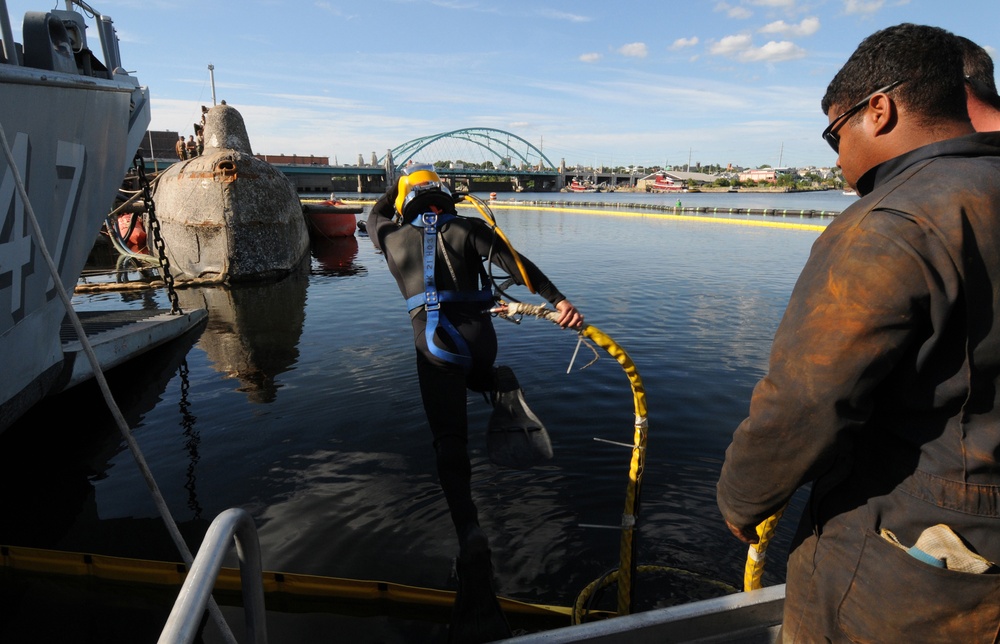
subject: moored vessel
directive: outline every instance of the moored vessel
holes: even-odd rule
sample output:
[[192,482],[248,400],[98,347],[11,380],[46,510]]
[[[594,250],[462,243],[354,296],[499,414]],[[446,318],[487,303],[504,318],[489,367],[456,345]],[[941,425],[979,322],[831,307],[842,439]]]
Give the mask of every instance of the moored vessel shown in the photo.
[[[150,120],[148,90],[124,70],[112,20],[78,0],[69,0],[65,10],[25,13],[21,42],[15,42],[6,3],[0,0],[0,23],[3,46],[0,58],[0,124],[3,152],[0,158],[0,202],[4,214],[0,235],[0,351],[8,364],[17,364],[0,379],[0,432],[44,397],[92,375],[92,369],[73,359],[79,353],[59,338],[68,305],[58,296],[53,271],[57,271],[60,288],[71,293]],[[171,338],[204,317],[196,314],[162,321],[175,329],[155,336],[124,348],[120,337],[108,346],[116,364]],[[94,54],[88,41],[85,17],[75,7],[93,15],[103,59]],[[135,320],[119,320],[117,328],[130,327]]]
[[300,200],[291,181],[270,164],[253,156],[242,115],[224,102],[207,111],[204,129],[205,146],[203,154],[171,165],[159,177],[154,195],[161,228],[167,244],[167,255],[180,280],[248,281],[274,278],[289,274],[300,265],[308,250],[308,234]]

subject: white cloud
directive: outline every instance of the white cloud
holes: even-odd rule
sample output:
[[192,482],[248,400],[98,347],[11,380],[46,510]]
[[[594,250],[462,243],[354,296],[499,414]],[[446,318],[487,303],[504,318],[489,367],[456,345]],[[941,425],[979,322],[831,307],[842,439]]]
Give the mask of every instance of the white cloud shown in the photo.
[[669,49],[675,50],[679,50],[685,48],[694,46],[698,44],[699,40],[697,37],[693,37],[689,38],[680,38],[674,41],[674,42]]
[[771,41],[759,48],[751,48],[742,54],[741,59],[748,62],[778,62],[802,58],[806,55],[806,51],[791,42],[787,41],[777,42]]
[[814,17],[804,18],[799,24],[789,24],[781,20],[770,23],[759,30],[760,33],[772,34],[776,34],[788,37],[801,37],[813,35],[819,30],[820,22],[818,18]]
[[641,42],[637,42],[624,45],[618,49],[618,53],[630,57],[645,58],[648,53],[646,44]]
[[597,61],[601,59],[601,54],[594,52],[586,53],[579,56],[579,61],[586,63],[592,63]]
[[854,14],[870,14],[878,11],[884,6],[884,0],[845,0],[845,13],[849,15]]
[[750,0],[750,4],[767,7],[792,8],[796,5],[796,0]]
[[745,34],[728,36],[715,43],[710,48],[710,53],[718,55],[729,56],[734,56],[752,47],[752,40],[750,36]]
[[726,2],[719,2],[714,8],[715,12],[725,13],[729,18],[738,19],[747,19],[752,16],[752,12],[744,6],[733,6]]
[[761,47],[755,47],[750,36],[745,34],[739,34],[725,37],[710,47],[710,53],[730,58],[742,62],[779,62],[801,58],[806,55],[805,50],[788,41],[775,42],[771,41]]
[[341,8],[333,7],[331,3],[327,1],[316,1],[314,6],[339,18],[351,20],[357,17],[354,15],[345,13]]
[[592,17],[546,9],[543,10],[539,11],[539,15],[545,17],[579,23],[592,21]]

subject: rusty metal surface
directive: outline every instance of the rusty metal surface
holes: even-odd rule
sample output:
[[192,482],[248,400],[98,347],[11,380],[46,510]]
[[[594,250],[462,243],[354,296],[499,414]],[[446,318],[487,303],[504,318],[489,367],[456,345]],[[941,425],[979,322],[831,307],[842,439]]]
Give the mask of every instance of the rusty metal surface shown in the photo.
[[308,251],[308,232],[297,193],[289,180],[269,164],[253,156],[242,119],[233,107],[222,105],[210,109],[206,116],[204,154],[170,166],[160,177],[154,194],[168,257],[182,279],[218,277],[227,282],[269,278],[292,270]]

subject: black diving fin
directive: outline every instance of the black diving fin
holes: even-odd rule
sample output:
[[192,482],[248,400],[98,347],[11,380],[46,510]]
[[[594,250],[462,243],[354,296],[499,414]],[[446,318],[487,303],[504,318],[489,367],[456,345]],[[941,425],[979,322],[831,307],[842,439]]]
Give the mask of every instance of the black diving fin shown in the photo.
[[510,367],[500,365],[496,370],[496,389],[493,393],[492,399],[494,410],[489,420],[487,436],[487,445],[489,458],[495,465],[517,469],[526,469],[544,463],[552,458],[553,452],[549,436],[543,424],[527,405],[516,377]]

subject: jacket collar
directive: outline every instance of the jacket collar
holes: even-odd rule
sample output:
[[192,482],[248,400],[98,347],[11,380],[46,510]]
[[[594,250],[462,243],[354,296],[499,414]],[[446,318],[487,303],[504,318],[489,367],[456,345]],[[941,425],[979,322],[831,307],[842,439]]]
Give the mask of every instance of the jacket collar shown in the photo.
[[978,133],[944,140],[920,147],[875,166],[864,174],[857,182],[859,196],[867,195],[914,164],[937,157],[963,157],[1000,156],[1000,132]]

